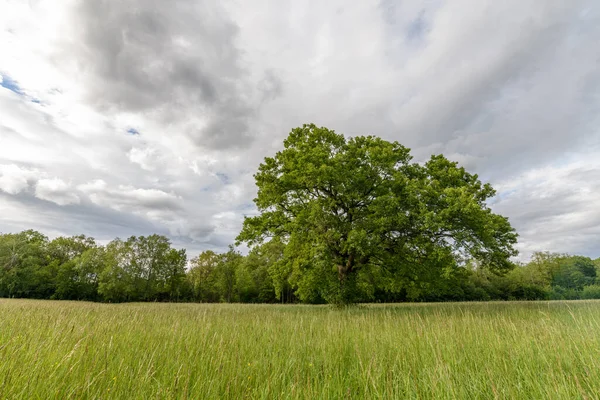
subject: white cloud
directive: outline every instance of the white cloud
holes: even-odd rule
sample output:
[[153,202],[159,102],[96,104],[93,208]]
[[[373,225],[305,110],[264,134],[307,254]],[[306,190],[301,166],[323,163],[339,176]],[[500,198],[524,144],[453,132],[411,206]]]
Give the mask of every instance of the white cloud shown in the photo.
[[61,206],[80,203],[80,199],[78,195],[72,192],[72,188],[70,184],[58,178],[53,178],[51,179],[42,179],[38,180],[35,190],[35,195],[37,198],[55,203]]
[[178,209],[181,198],[173,193],[168,193],[159,189],[147,189],[137,188],[127,185],[120,185],[115,188],[110,188],[103,180],[98,180],[80,185],[77,188],[82,192],[88,195],[92,202],[100,206],[112,208],[119,211],[138,212],[143,212],[147,210]]
[[149,171],[154,171],[156,167],[157,160],[156,153],[156,149],[146,148],[142,149],[138,148],[132,148],[128,154],[129,160],[133,163],[137,164],[143,169]]
[[12,195],[17,194],[26,189],[31,181],[35,178],[37,172],[27,169],[21,168],[14,164],[8,165],[0,165],[0,190]]

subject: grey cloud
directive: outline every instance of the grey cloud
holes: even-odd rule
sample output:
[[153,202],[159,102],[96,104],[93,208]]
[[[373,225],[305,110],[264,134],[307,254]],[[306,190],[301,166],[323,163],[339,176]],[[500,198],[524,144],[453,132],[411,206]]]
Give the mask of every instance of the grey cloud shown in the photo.
[[161,226],[154,224],[142,217],[125,212],[121,212],[107,208],[101,207],[85,201],[80,204],[72,205],[65,209],[65,207],[36,198],[32,193],[23,192],[13,197],[0,192],[0,200],[5,211],[0,231],[9,232],[14,232],[26,229],[36,229],[52,236],[61,235],[74,235],[84,233],[104,241],[110,240],[116,237],[127,237],[133,235],[146,235],[154,233],[169,234]]
[[[310,13],[283,18],[286,28],[267,20],[265,29],[275,29],[268,46],[261,44],[262,34],[245,40],[275,69],[287,72],[281,77],[286,86],[283,95],[263,110],[262,123],[270,127],[262,145],[268,149],[268,141],[279,142],[292,127],[309,121],[324,125],[350,135],[370,133],[399,141],[412,148],[418,159],[426,158],[433,152],[458,155],[483,176],[493,180],[550,161],[569,148],[576,149],[586,137],[594,134],[589,128],[595,126],[600,99],[590,96],[600,82],[597,61],[600,57],[600,47],[591,45],[600,34],[600,15],[594,9],[581,13],[592,0],[570,2],[533,0],[500,2],[464,2],[378,2],[375,15],[365,2],[340,15],[334,15],[336,4],[310,4]],[[420,19],[426,27],[416,46],[407,32]],[[305,26],[305,36],[299,36],[292,26]]]
[[275,99],[279,97],[283,94],[283,82],[279,75],[273,70],[269,69],[265,71],[264,76],[258,85],[258,89],[259,89],[262,95],[262,100],[266,101]]
[[[445,71],[432,72],[430,83],[424,83],[423,90],[415,98],[398,110],[395,119],[402,129],[419,134],[410,140],[423,154],[432,143],[439,143],[442,151],[463,153],[480,160],[474,166],[491,178],[495,178],[546,162],[570,148],[577,148],[592,132],[588,124],[598,118],[589,109],[591,103],[599,108],[598,99],[590,102],[588,93],[593,92],[600,82],[597,61],[600,57],[600,49],[596,46],[590,49],[588,41],[573,39],[572,32],[578,26],[600,21],[599,16],[582,18],[578,7],[552,1],[543,7],[541,2],[524,2],[523,17],[515,18],[518,23],[495,27],[481,28],[471,34],[482,36],[469,38],[463,49],[450,53],[438,60]],[[507,11],[500,3],[490,3],[488,12]],[[595,36],[600,38],[600,29],[589,27]],[[525,16],[531,12],[531,19]]]
[[[83,45],[82,51],[87,51],[88,65],[95,77],[105,83],[91,89],[91,95],[100,94],[96,101],[102,105],[122,107],[134,111],[162,106],[170,102],[184,103],[196,99],[207,102],[216,101],[216,91],[210,75],[213,71],[202,71],[207,66],[217,66],[221,63],[230,67],[235,67],[236,58],[234,50],[219,54],[218,47],[231,47],[235,31],[229,22],[223,21],[212,30],[202,29],[205,25],[201,11],[190,1],[167,2],[131,0],[117,3],[108,1],[81,2],[76,10],[76,22],[83,33],[81,42],[74,46]],[[195,52],[203,45],[207,47],[201,56]],[[186,50],[185,41],[190,41]]]
[[[74,59],[83,73],[82,78],[88,101],[103,111],[143,112],[149,118],[154,118],[177,125],[183,121],[183,131],[187,133],[192,141],[204,147],[221,148],[244,146],[252,141],[251,123],[257,106],[252,100],[257,90],[249,78],[236,43],[239,29],[217,2],[184,0],[168,1],[129,0],[117,2],[105,1],[81,1],[73,13],[74,31],[82,33],[75,40],[65,41],[57,62]],[[198,120],[189,120],[189,114],[195,114]]]
[[220,249],[227,247],[226,238],[231,242],[230,234],[216,233],[221,239],[219,248],[215,247],[215,233],[216,225],[206,216],[181,209],[171,210],[163,204],[165,199],[147,201],[138,199],[133,202],[131,192],[122,196],[108,194],[104,199],[115,202],[116,207],[92,201],[82,196],[80,203],[61,205],[56,201],[49,201],[39,198],[33,187],[14,195],[9,195],[0,191],[0,203],[4,215],[0,228],[0,232],[13,232],[32,228],[54,237],[60,235],[71,235],[84,233],[102,241],[108,241],[116,237],[126,238],[132,235],[147,235],[155,233],[166,235],[174,239],[174,243],[186,247],[192,256],[207,248]]
[[600,170],[596,161],[592,166],[566,167],[549,168],[517,181],[507,193],[496,200],[493,206],[494,210],[510,217],[511,221],[521,235],[520,244],[523,259],[527,257],[534,251],[566,252],[598,257],[598,237],[600,233],[600,211],[597,206],[600,201]]

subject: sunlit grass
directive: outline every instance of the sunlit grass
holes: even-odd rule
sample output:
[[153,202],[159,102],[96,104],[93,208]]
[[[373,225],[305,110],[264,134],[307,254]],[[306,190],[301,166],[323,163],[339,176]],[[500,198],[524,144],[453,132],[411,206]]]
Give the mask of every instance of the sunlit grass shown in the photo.
[[20,300],[0,300],[0,398],[12,399],[121,398],[188,398],[192,399],[219,398],[304,398],[308,399],[361,398],[443,398],[596,399],[600,393],[600,301],[376,305],[340,310],[324,306],[276,305],[106,304]]

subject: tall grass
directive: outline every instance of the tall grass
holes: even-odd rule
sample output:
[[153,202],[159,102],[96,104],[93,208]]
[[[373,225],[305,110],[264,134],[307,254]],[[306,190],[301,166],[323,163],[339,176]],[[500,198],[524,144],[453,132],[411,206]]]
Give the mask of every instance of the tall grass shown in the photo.
[[597,399],[600,393],[600,301],[425,304],[369,306],[339,310],[322,306],[152,304],[103,304],[22,300],[0,300],[0,398],[12,399],[121,398],[146,399],[160,398],[203,399],[284,398],[297,399],[379,398],[392,399],[494,399]]

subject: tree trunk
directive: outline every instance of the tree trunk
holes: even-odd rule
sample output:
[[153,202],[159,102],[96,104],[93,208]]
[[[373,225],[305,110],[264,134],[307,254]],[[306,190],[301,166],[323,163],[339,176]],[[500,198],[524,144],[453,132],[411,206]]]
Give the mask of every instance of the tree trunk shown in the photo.
[[339,280],[342,285],[348,275],[348,274],[352,272],[355,260],[355,256],[352,252],[348,257],[345,264],[343,265],[338,265],[338,276]]

